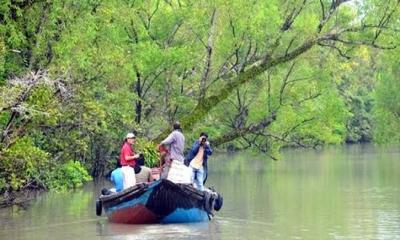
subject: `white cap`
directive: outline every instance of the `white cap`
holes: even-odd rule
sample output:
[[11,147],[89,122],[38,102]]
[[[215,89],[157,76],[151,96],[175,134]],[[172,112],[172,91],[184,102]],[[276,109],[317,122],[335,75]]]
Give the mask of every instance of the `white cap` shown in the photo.
[[131,133],[129,133],[126,135],[126,139],[133,138],[135,138],[135,134]]

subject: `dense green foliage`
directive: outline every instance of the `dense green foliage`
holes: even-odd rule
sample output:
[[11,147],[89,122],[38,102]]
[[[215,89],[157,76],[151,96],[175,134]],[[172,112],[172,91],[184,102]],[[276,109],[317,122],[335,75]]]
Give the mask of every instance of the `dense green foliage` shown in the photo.
[[72,189],[82,186],[83,183],[92,179],[85,168],[83,168],[80,162],[69,161],[59,166],[56,170],[51,172],[50,181],[46,184],[52,189],[59,189],[63,190]]
[[30,138],[22,138],[4,152],[0,159],[0,176],[2,180],[0,183],[0,189],[11,188],[11,190],[18,190],[22,188],[36,188],[65,189],[72,189],[81,186],[85,181],[92,180],[86,169],[81,166],[80,162],[69,161],[60,165],[51,161],[48,153],[35,146]]
[[374,108],[375,127],[374,132],[374,139],[379,142],[388,143],[400,143],[400,93],[399,95],[400,87],[400,70],[399,66],[400,62],[398,57],[400,53],[399,49],[398,49],[390,55],[385,55],[381,62],[385,63],[379,66],[379,70],[376,77],[378,81],[376,91],[374,92],[376,101]]
[[160,156],[158,151],[157,150],[157,145],[150,141],[142,140],[144,139],[139,139],[138,143],[136,145],[135,149],[138,153],[142,153],[144,157],[145,161],[145,165],[152,168],[152,167],[156,167],[160,166]]
[[380,142],[400,142],[398,61],[399,52],[395,47],[399,40],[399,2],[394,0],[386,1],[300,1],[274,0],[268,1],[182,1],[178,0],[132,1],[97,0],[17,1],[5,0],[0,3],[0,124],[1,131],[0,154],[0,191],[21,189],[33,185],[60,189],[79,185],[89,177],[81,170],[85,169],[93,176],[101,176],[114,167],[124,135],[134,130],[140,138],[136,150],[144,153],[148,166],[158,165],[158,155],[154,147],[170,130],[171,122],[180,119],[189,145],[201,131],[208,131],[214,147],[261,150],[276,160],[282,147],[314,147],[325,144],[348,142],[365,142],[374,139]]

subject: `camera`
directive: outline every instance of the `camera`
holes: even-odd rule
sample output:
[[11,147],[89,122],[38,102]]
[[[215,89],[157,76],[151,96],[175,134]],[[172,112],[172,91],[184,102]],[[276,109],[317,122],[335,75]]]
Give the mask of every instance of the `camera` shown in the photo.
[[203,145],[205,144],[207,139],[205,138],[207,137],[202,137],[201,140],[200,144]]

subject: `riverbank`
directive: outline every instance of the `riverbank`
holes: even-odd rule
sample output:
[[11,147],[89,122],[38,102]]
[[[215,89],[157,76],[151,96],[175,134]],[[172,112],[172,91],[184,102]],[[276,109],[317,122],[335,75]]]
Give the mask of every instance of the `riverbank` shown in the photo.
[[24,189],[26,190],[22,190],[14,192],[7,192],[3,193],[0,197],[0,208],[4,208],[9,207],[13,205],[16,205],[24,208],[28,206],[30,201],[33,200],[39,195],[46,191],[43,189]]

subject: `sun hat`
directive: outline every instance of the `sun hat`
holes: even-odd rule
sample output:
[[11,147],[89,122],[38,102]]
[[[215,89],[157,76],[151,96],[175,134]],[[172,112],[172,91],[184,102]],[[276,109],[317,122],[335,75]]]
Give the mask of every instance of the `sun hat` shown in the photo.
[[135,134],[133,133],[129,133],[126,135],[126,139],[135,138]]

